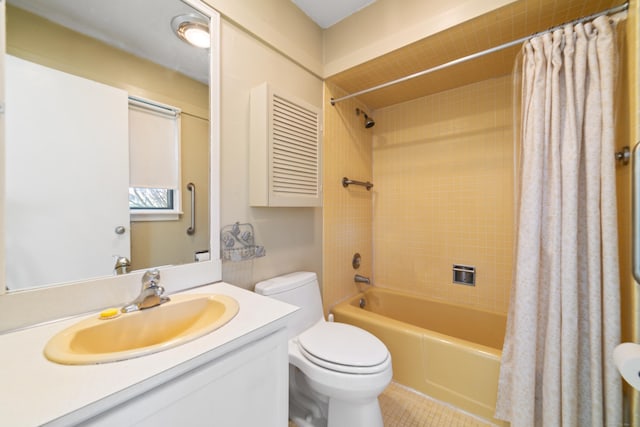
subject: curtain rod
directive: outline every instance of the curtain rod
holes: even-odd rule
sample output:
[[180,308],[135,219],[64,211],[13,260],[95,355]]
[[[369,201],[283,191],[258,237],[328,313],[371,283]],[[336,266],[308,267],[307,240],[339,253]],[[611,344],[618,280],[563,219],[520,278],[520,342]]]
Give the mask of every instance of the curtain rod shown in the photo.
[[618,13],[628,9],[629,4],[626,1],[624,4],[584,17],[573,20],[551,28],[544,31],[532,34],[470,55],[450,61],[446,63],[421,71],[394,80],[366,89],[338,98],[331,98],[330,102],[333,107],[338,102],[381,89],[437,71],[492,53],[520,44],[536,36],[563,28],[565,25],[583,23],[591,20],[603,15]]

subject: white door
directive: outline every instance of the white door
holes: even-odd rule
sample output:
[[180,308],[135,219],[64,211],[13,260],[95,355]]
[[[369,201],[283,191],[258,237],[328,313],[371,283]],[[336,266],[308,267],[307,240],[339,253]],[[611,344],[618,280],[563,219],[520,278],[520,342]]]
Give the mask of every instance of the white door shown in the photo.
[[[113,274],[114,255],[130,256],[128,193],[129,178],[128,165],[128,97],[124,91],[6,55],[6,217],[5,238],[7,287],[14,289],[78,280]],[[116,227],[125,227],[122,235],[116,232]]]

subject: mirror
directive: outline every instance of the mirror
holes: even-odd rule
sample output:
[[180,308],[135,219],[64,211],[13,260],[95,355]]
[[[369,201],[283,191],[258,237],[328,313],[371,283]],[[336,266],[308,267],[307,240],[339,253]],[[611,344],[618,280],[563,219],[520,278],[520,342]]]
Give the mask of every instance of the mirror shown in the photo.
[[[18,141],[11,139],[12,131],[9,113],[6,120],[6,136],[7,192],[5,196],[5,251],[8,292],[69,282],[76,282],[115,274],[115,257],[126,256],[130,261],[129,271],[159,266],[188,264],[196,261],[196,252],[204,261],[211,250],[210,219],[210,171],[209,50],[194,47],[177,38],[171,27],[171,19],[181,15],[200,15],[195,9],[179,0],[109,1],[89,0],[9,0],[6,12],[7,54],[22,60],[91,82],[161,106],[175,107],[180,110],[179,186],[173,195],[180,213],[174,218],[153,216],[131,222],[128,208],[123,221],[106,226],[95,221],[105,211],[91,212],[88,208],[98,203],[89,197],[127,172],[119,173],[100,156],[95,167],[86,167],[75,171],[75,165],[87,163],[79,157],[81,149],[71,148],[66,156],[62,149],[23,151],[21,157],[12,158],[13,146],[24,146],[31,138]],[[98,272],[75,271],[76,267],[88,265],[78,257],[88,253],[94,256],[100,251]],[[52,231],[49,252],[36,250],[42,245],[28,241],[27,234],[39,236]],[[58,175],[69,175],[70,168],[76,173],[69,184],[59,184]],[[44,128],[52,134],[52,126],[30,121],[28,128]],[[55,196],[45,202],[41,196],[31,196],[38,189]],[[120,200],[128,198],[119,189],[108,192]],[[28,274],[42,270],[44,279],[34,279]],[[126,249],[117,249],[112,242],[124,240]],[[83,137],[84,144],[96,143],[97,137]],[[37,183],[25,191],[25,177]],[[48,214],[55,208],[61,212],[58,220]],[[7,72],[6,91],[14,87]],[[99,104],[92,101],[75,101],[76,105]],[[84,204],[79,208],[67,208],[79,200]],[[194,219],[196,233],[187,234]],[[51,274],[57,268],[62,271],[58,279]],[[107,125],[108,130],[116,127],[111,117]],[[55,105],[57,111],[62,103],[63,94]],[[76,131],[78,124],[64,127]],[[7,97],[6,110],[13,108]],[[24,222],[20,227],[11,221],[17,220]],[[96,200],[104,202],[105,196],[98,195]],[[98,228],[102,231],[106,237],[98,237]],[[196,191],[186,189],[191,182]],[[195,193],[197,199],[194,204],[190,198]],[[43,79],[31,79],[30,85]],[[88,169],[95,175],[87,178]],[[56,111],[68,116],[75,114]],[[72,161],[61,167],[64,160]]]

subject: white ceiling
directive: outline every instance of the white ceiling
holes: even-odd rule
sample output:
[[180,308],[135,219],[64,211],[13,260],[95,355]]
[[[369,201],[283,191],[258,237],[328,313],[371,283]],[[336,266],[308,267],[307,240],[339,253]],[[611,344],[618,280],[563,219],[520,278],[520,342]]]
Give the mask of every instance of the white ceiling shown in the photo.
[[345,18],[365,7],[375,2],[377,0],[292,0],[300,9],[323,29],[330,27]]
[[8,0],[9,4],[29,11],[61,25],[95,38],[115,47],[182,73],[201,82],[208,84],[209,72],[209,51],[191,46],[181,40],[174,34],[170,24],[172,17],[187,13],[197,14],[197,11],[179,0],[81,0]]

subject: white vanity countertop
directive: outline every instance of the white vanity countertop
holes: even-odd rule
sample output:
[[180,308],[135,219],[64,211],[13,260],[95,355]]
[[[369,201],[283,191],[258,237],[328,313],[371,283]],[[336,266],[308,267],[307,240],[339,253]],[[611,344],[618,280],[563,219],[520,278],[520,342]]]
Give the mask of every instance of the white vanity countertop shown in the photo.
[[[204,354],[211,360],[263,336],[270,334],[284,325],[282,318],[295,311],[295,307],[222,282],[179,293],[213,293],[231,296],[239,302],[240,309],[236,317],[218,330],[195,340],[173,348],[134,359],[97,365],[85,365],[67,366],[50,362],[43,354],[43,349],[48,340],[58,332],[87,316],[76,317],[34,327],[0,336],[0,426],[25,427],[37,426],[49,423],[53,425],[66,425],[73,422],[74,416],[82,416],[83,409],[92,404],[92,411],[116,404],[185,372],[203,362],[192,360]],[[71,416],[60,419],[67,414]]]

